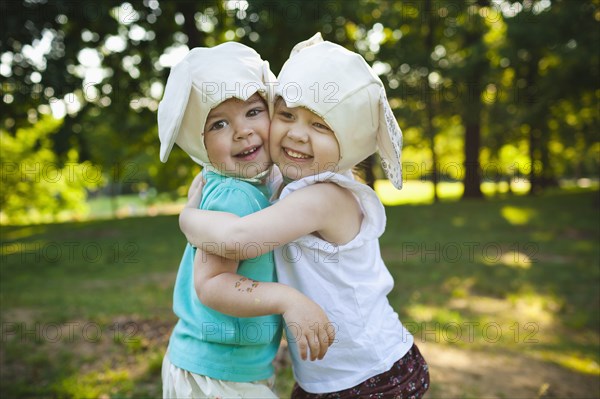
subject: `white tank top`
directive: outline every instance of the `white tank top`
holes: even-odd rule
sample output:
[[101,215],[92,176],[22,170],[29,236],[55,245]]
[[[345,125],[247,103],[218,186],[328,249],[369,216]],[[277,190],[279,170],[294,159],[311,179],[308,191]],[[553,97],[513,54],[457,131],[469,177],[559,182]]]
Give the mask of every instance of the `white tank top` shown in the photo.
[[[280,199],[301,188],[320,181],[330,181],[353,192],[361,206],[364,215],[359,234],[349,243],[338,246],[313,235],[308,235],[274,250],[278,281],[296,288],[322,306],[336,329],[336,341],[329,349],[323,360],[304,361],[300,358],[295,343],[289,343],[296,382],[305,390],[312,393],[334,392],[350,388],[374,376],[389,370],[394,363],[406,354],[413,344],[413,337],[404,327],[387,300],[387,294],[392,290],[394,282],[381,257],[378,239],[384,231],[386,219],[384,208],[374,191],[369,187],[343,174],[324,173],[289,183],[283,190]],[[287,326],[287,337],[294,335],[294,326]]]

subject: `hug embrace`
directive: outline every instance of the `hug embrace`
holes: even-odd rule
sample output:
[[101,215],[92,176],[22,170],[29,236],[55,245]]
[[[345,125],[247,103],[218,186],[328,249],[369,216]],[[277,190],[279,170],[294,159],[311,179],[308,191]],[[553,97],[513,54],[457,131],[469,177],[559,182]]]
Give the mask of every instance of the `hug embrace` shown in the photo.
[[292,398],[421,398],[429,386],[429,370],[411,336],[386,298],[395,284],[380,255],[379,240],[387,224],[384,208],[373,189],[353,178],[352,168],[377,151],[386,175],[396,188],[402,188],[401,150],[402,134],[388,102],[382,82],[361,56],[316,35],[294,47],[277,78],[255,50],[233,41],[210,48],[195,48],[171,70],[158,114],[161,160],[165,163],[175,143],[204,168],[191,185],[187,204],[180,216],[180,226],[188,241],[178,270],[172,306],[179,320],[173,330],[162,368],[164,398],[275,398],[273,364],[284,331],[288,342],[295,381]]

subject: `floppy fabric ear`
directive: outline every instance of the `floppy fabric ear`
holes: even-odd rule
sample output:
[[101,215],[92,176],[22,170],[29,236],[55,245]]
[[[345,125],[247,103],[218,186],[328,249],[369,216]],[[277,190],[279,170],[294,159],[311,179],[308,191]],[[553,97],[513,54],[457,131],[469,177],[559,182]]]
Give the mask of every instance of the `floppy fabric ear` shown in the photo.
[[275,91],[275,87],[277,83],[277,79],[273,73],[270,69],[269,61],[263,61],[262,70],[262,80],[266,87],[266,91],[265,95],[268,107],[269,113],[270,118],[272,119],[274,113]]
[[290,56],[291,57],[298,53],[299,52],[303,49],[319,43],[322,43],[324,41],[320,32],[318,32],[310,38],[295,45],[291,51]]
[[186,109],[192,86],[192,78],[189,64],[185,59],[171,69],[167,82],[163,98],[159,104],[158,111],[158,128],[160,143],[160,159],[163,163],[167,161],[168,157],[177,138]]
[[402,189],[402,175],[401,152],[403,140],[402,133],[400,128],[388,102],[384,88],[381,88],[379,102],[380,107],[379,118],[379,126],[377,134],[377,141],[378,151],[380,155],[382,167],[387,177],[398,190]]

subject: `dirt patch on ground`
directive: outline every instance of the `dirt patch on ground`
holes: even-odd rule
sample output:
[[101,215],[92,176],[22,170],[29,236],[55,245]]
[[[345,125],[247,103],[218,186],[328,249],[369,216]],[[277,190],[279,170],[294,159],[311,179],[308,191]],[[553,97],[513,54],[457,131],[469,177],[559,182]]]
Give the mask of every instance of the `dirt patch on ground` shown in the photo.
[[[432,381],[432,387],[426,399],[449,398],[509,398],[513,399],[538,398],[600,398],[600,380],[597,376],[578,373],[551,363],[532,358],[524,354],[478,350],[470,350],[432,343],[418,342],[419,347],[429,364]],[[148,320],[123,316],[113,320],[115,325],[124,326],[135,325],[134,337],[141,339],[142,348],[166,348],[174,322],[160,319]],[[284,340],[274,363],[278,369],[291,367],[287,345]]]
[[[584,375],[542,360],[534,359],[524,354],[465,349],[432,343],[417,342],[430,367],[431,387],[425,399],[450,398],[579,398],[600,398],[600,380],[597,375]],[[144,392],[160,395],[160,370],[148,370],[147,358],[139,355],[145,353],[159,353],[161,357],[168,344],[168,339],[175,321],[158,318],[149,320],[133,316],[121,316],[113,319],[98,343],[80,339],[70,343],[62,342],[57,345],[44,345],[38,348],[51,357],[57,350],[69,350],[79,358],[79,371],[81,375],[105,368],[107,364],[129,370],[129,375],[138,385],[142,383],[148,385]],[[13,372],[1,374],[3,381],[17,370],[27,375],[32,373],[31,365],[8,360],[0,349],[0,364]],[[285,342],[276,358],[276,368],[281,369],[291,367]]]
[[466,397],[495,398],[600,398],[600,379],[593,375],[585,375],[568,370],[556,365],[521,355],[466,350],[428,343],[418,343],[419,347],[429,364],[432,383],[432,388],[426,397],[431,398],[461,398]]

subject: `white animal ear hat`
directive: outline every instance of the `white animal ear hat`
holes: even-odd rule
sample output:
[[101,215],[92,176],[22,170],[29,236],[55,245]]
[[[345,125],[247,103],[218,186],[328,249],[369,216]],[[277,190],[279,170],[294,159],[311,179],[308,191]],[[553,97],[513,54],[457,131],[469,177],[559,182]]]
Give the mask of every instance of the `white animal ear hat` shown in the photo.
[[227,42],[211,48],[194,48],[176,65],[170,71],[163,98],[158,107],[158,127],[160,142],[160,160],[166,162],[175,142],[196,162],[204,166],[210,165],[202,134],[209,112],[227,99],[234,97],[245,101],[257,92],[269,102],[273,97],[271,93],[276,77],[270,71],[268,62],[262,60],[259,54],[251,48],[236,42]]
[[378,150],[380,155],[382,166],[388,178],[396,188],[402,189],[402,172],[401,161],[402,133],[388,102],[382,81],[360,55],[331,42],[324,41],[318,32],[310,39],[295,46],[279,74],[275,94],[283,98],[288,107],[303,106],[320,116],[334,131],[340,148],[340,160],[337,168],[340,173],[350,169]]

